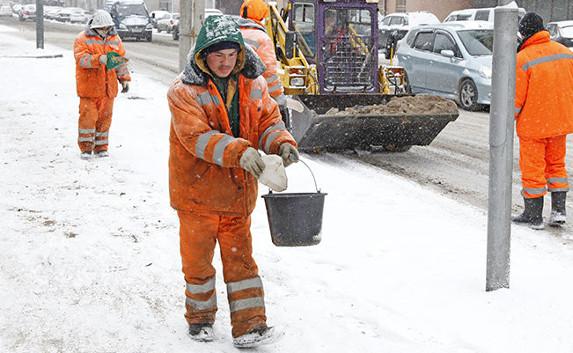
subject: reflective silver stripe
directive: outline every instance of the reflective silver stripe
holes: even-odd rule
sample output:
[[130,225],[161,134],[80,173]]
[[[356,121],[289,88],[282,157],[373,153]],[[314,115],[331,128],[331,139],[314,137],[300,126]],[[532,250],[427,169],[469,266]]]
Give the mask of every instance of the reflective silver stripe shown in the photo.
[[546,192],[546,188],[544,187],[542,188],[523,188],[522,191],[522,195],[524,195],[524,193],[527,193],[531,195],[541,195],[545,193]]
[[259,146],[261,146],[264,139],[267,134],[274,130],[285,130],[286,128],[283,121],[282,120],[277,123],[271,126],[264,131],[259,140]]
[[238,300],[230,302],[230,310],[231,312],[235,312],[241,310],[258,307],[263,307],[264,309],[264,299],[261,297],[254,297],[256,298],[251,298]]
[[94,137],[79,137],[78,141],[81,142],[89,142],[93,143],[94,141]]
[[233,282],[227,283],[227,289],[228,293],[231,293],[251,288],[262,288],[262,282],[259,276],[252,278],[240,281]]
[[573,59],[573,54],[555,54],[557,55],[552,55],[544,57],[539,58],[531,61],[523,65],[522,68],[525,71],[534,66],[540,64],[559,60],[564,59]]
[[259,43],[256,41],[251,39],[245,38],[244,37],[244,41],[256,50],[257,49],[259,48]]
[[96,132],[96,129],[81,129],[80,127],[79,132],[81,134],[92,134]]
[[95,145],[106,145],[108,144],[108,140],[106,139],[104,140],[95,140]]
[[203,284],[197,285],[199,284],[194,284],[186,283],[186,288],[188,292],[195,294],[199,294],[208,292],[215,289],[215,277],[213,277],[205,283]]
[[236,139],[228,135],[224,135],[223,138],[218,141],[215,146],[214,151],[213,158],[214,162],[220,166],[223,166],[223,160],[224,152],[227,146],[233,142]]
[[549,188],[549,192],[567,192],[571,189],[567,188]]
[[220,105],[220,102],[218,97],[213,95],[211,95],[211,99],[215,105]]
[[283,88],[282,87],[281,85],[275,85],[277,86],[269,87],[269,93],[272,93]]
[[200,311],[200,310],[215,309],[216,307],[217,302],[215,293],[213,293],[213,295],[206,301],[201,301],[192,299],[187,297],[186,300],[186,304],[195,310]]
[[547,182],[550,183],[568,183],[568,178],[566,177],[557,177],[555,178],[548,178]]
[[521,107],[517,108],[519,107],[515,107],[514,110],[515,114],[520,114],[520,113],[522,109]]
[[110,135],[109,134],[109,132],[96,132],[95,135],[97,137],[101,137]]
[[98,39],[89,39],[85,41],[85,44],[89,45],[96,44],[102,44],[103,46],[104,42],[105,41]]
[[267,84],[271,85],[269,84],[276,82],[274,81],[278,81],[279,77],[276,75],[274,74],[270,76],[271,77],[266,78]]
[[92,68],[91,62],[92,58],[92,55],[88,54],[84,54],[80,59],[80,66],[84,68]]
[[203,93],[202,93],[197,96],[197,99],[200,105],[204,106],[209,104],[212,103],[211,95],[207,92]]
[[251,90],[250,97],[252,99],[262,99],[262,91],[260,89],[256,88],[252,88]]
[[106,41],[107,44],[112,45],[119,45],[119,41],[115,40],[109,40],[111,41]]
[[270,152],[270,149],[271,145],[278,136],[280,135],[282,131],[276,131],[272,133],[271,133],[267,139],[265,145],[264,151],[266,152]]
[[205,150],[210,139],[212,135],[220,133],[220,132],[216,130],[212,130],[207,132],[200,135],[198,139],[195,147],[196,153],[198,158],[204,159]]

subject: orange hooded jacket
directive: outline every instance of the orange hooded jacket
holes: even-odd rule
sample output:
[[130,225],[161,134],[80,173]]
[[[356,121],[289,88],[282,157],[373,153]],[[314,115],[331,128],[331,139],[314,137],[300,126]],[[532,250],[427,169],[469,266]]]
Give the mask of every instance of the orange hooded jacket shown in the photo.
[[517,133],[519,137],[534,138],[545,138],[569,134],[573,132],[573,52],[559,43],[551,41],[548,31],[541,31],[532,36],[523,43],[517,55],[515,108]]
[[240,168],[239,161],[244,151],[249,147],[261,149],[267,153],[277,154],[281,143],[289,143],[296,146],[296,142],[285,128],[276,102],[269,96],[265,80],[259,76],[264,69],[260,60],[248,45],[243,45],[239,53],[236,72],[240,70],[237,84],[239,95],[240,136],[233,137],[225,104],[209,74],[206,64],[201,57],[201,52],[195,54],[183,72],[171,86],[167,96],[172,116],[170,136],[170,150],[169,169],[171,206],[178,210],[212,213],[230,216],[248,216],[254,210],[257,194],[257,181],[252,175]]
[[90,98],[116,97],[118,92],[118,81],[131,81],[127,64],[122,64],[111,70],[107,70],[105,65],[101,64],[99,60],[100,56],[105,55],[109,52],[115,51],[121,56],[125,56],[125,50],[121,40],[114,30],[103,40],[93,29],[86,25],[86,29],[77,36],[73,46],[76,65],[76,73],[77,93],[79,97]]

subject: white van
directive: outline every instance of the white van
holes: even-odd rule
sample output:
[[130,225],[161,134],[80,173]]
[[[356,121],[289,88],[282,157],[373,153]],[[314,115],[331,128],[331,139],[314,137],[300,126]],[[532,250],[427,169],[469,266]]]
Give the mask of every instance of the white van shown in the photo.
[[[495,8],[476,8],[474,9],[468,9],[453,11],[447,16],[444,22],[467,21],[483,21],[494,22],[494,12]],[[518,8],[518,16],[520,20],[526,13],[525,9],[521,8]]]

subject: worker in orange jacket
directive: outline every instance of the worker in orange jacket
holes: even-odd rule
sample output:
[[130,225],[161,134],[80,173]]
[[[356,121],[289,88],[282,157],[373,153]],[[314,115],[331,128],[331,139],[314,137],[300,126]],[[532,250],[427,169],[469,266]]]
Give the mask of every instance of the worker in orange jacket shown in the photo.
[[566,222],[566,194],[569,189],[568,177],[565,166],[566,146],[566,135],[573,132],[573,53],[561,44],[551,41],[549,33],[544,29],[542,17],[534,13],[527,13],[520,22],[519,31],[523,39],[517,55],[515,112],[517,133],[520,145],[520,167],[522,175],[522,194],[524,198],[525,208],[522,214],[513,218],[513,222],[529,224],[534,229],[544,229],[542,213],[544,196],[547,191],[551,192],[552,208],[549,223],[555,227]]
[[288,129],[290,127],[290,122],[288,110],[286,106],[287,101],[281,81],[278,75],[279,64],[277,60],[273,41],[267,33],[263,23],[265,19],[269,16],[269,5],[263,0],[245,0],[240,9],[240,16],[237,20],[243,37],[245,42],[253,48],[265,65],[266,68],[262,75],[265,79],[267,83],[270,96],[278,103],[283,119]]
[[126,64],[125,51],[120,37],[116,34],[111,16],[105,10],[98,10],[88,22],[85,30],[78,35],[74,43],[74,53],[76,65],[76,73],[77,93],[80,99],[79,110],[79,134],[78,141],[82,159],[88,159],[92,157],[92,153],[99,157],[108,157],[108,147],[109,129],[111,124],[114,99],[117,95],[118,89],[118,80],[122,87],[122,93],[128,92],[129,87],[130,75]]
[[207,18],[199,33],[194,50],[184,71],[170,87],[167,95],[171,114],[169,173],[171,205],[177,210],[180,222],[180,248],[186,284],[186,317],[191,338],[200,341],[213,341],[213,325],[217,308],[215,278],[215,270],[212,264],[215,245],[219,243],[230,310],[234,346],[250,347],[267,342],[273,338],[273,329],[266,325],[263,285],[256,264],[252,256],[251,217],[257,198],[257,179],[266,167],[258,151],[281,155],[285,165],[298,161],[297,144],[284,126],[276,102],[270,98],[265,80],[261,77],[263,66],[257,55],[243,40],[235,19],[229,16],[212,16]]

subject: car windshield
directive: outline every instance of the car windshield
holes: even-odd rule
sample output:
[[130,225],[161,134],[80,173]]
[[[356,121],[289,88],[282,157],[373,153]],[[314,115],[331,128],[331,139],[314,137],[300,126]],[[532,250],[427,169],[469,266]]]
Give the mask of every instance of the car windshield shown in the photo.
[[493,30],[465,30],[463,31],[458,31],[458,35],[469,54],[473,56],[477,56],[492,55],[493,45]]
[[573,26],[568,26],[560,28],[560,32],[563,37],[569,38],[573,38]]
[[123,5],[119,6],[118,10],[119,14],[121,17],[134,16],[143,16],[147,17],[147,13],[145,7],[142,5],[139,4],[135,5]]

